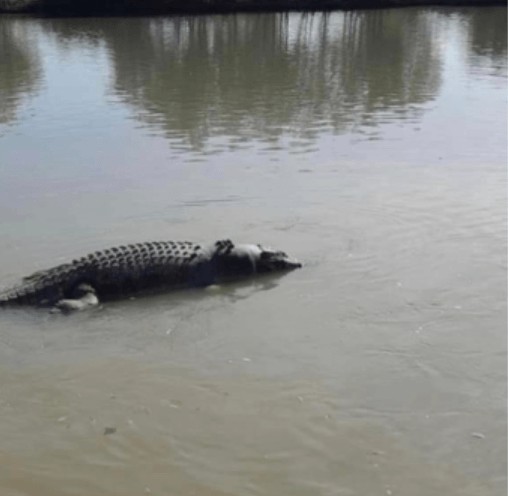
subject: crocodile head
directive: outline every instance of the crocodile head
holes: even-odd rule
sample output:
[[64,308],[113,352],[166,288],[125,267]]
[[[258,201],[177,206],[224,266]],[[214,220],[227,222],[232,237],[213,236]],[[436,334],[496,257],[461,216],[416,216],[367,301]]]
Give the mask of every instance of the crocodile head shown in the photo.
[[[251,245],[243,245],[254,261],[256,272],[261,273],[288,271],[298,268],[302,268],[302,264],[295,259],[291,258],[284,252],[275,250],[258,245],[253,246]],[[242,249],[241,245],[238,249]]]
[[247,244],[235,245],[230,241],[221,241],[216,243],[217,248],[214,257],[217,264],[219,278],[233,278],[257,274],[262,274],[274,272],[286,272],[299,268],[303,265],[296,260],[288,256],[285,252],[275,250],[254,244]]

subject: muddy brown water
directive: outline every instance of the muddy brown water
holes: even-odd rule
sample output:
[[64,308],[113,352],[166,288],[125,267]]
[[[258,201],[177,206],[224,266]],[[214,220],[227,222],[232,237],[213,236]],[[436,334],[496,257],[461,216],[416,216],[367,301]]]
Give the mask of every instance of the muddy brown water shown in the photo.
[[324,495],[506,495],[506,8],[410,9],[367,12],[57,20],[0,16],[0,282],[5,287],[29,273],[100,248],[142,240],[189,239],[201,242],[228,237],[240,242],[259,242],[281,248],[304,261],[304,268],[284,276],[114,303],[70,317],[29,310],[4,310],[0,316],[0,489],[1,496],[118,495]]

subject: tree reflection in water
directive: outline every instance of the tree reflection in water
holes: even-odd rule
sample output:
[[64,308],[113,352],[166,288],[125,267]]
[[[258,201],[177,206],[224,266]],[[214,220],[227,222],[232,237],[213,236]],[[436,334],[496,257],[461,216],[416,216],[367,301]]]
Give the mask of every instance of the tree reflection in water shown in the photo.
[[26,98],[35,94],[39,87],[42,72],[36,44],[33,40],[30,30],[30,25],[22,21],[9,18],[5,16],[0,18],[0,124],[7,124],[12,122],[16,119],[18,111],[22,103]]
[[168,136],[179,139],[193,148],[206,146],[207,138],[226,135],[233,140],[246,139],[274,141],[284,133],[309,141],[325,129],[340,133],[358,126],[370,127],[373,134],[376,121],[390,112],[399,116],[418,112],[418,106],[432,99],[438,92],[440,80],[439,50],[434,45],[431,26],[424,11],[403,10],[348,13],[290,14],[196,17],[152,20],[146,23],[120,22],[109,41],[115,67],[115,89],[125,100],[136,108],[138,117],[153,126],[160,126]]
[[[378,136],[380,124],[390,121],[417,119],[439,92],[442,78],[443,46],[448,19],[456,18],[460,36],[468,40],[465,48],[469,57],[477,57],[501,71],[506,67],[506,27],[504,15],[495,15],[495,9],[418,9],[414,8],[355,12],[253,14],[140,18],[66,19],[44,20],[39,27],[56,37],[59,46],[68,48],[81,43],[107,47],[111,66],[113,93],[134,109],[137,118],[153,132],[166,135],[177,149],[205,152],[212,146],[236,147],[247,141],[259,141],[271,146],[285,146],[281,138],[290,138],[293,147],[308,146],[323,132],[339,134],[354,130],[372,139]],[[39,20],[23,21],[0,20],[0,58],[3,69],[0,74],[0,122],[12,120],[22,99],[36,90],[41,71],[39,58],[30,31]]]

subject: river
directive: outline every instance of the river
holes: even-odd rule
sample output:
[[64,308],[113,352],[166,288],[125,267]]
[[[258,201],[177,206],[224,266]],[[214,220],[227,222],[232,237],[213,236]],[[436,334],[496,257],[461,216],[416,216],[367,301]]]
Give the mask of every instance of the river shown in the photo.
[[506,106],[507,58],[506,8],[415,8],[350,12],[120,18],[45,19],[0,16],[0,282],[5,288],[27,274],[115,244],[169,239],[205,242],[223,238],[272,245],[304,261],[304,267],[281,278],[262,279],[205,290],[136,298],[67,317],[29,309],[3,311],[0,316],[0,487],[1,496],[133,495],[208,496],[357,496],[506,495]]

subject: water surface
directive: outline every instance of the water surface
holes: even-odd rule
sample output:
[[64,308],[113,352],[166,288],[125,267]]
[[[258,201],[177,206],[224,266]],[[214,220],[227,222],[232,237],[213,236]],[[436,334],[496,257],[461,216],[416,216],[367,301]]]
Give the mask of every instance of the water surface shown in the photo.
[[260,242],[283,249],[306,262],[303,269],[282,277],[111,304],[70,318],[36,311],[4,311],[0,317],[0,487],[2,495],[311,495],[506,495],[506,8],[412,9],[367,12],[57,20],[0,16],[0,282],[6,286],[29,273],[107,246],[144,240],[189,239],[201,242],[229,237],[240,242]]

